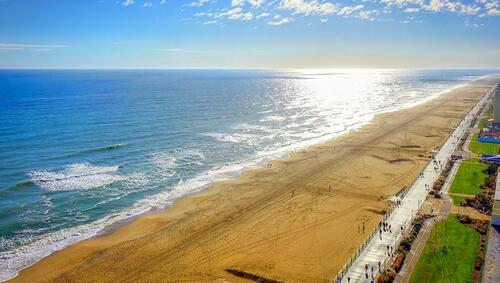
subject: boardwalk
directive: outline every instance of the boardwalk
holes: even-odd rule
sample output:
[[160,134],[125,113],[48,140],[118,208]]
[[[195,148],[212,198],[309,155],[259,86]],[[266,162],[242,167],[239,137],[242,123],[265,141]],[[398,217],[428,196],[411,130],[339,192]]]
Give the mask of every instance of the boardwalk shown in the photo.
[[417,212],[425,200],[430,188],[441,172],[442,167],[447,163],[451,155],[455,150],[460,140],[468,130],[471,121],[478,113],[481,108],[492,94],[493,92],[489,91],[464,118],[436,154],[433,161],[432,159],[422,172],[422,176],[417,178],[401,200],[401,204],[395,208],[386,221],[391,227],[391,231],[381,233],[377,232],[360,254],[353,262],[349,263],[349,267],[345,273],[337,276],[333,281],[342,282],[360,282],[370,282],[375,279],[379,272],[379,262],[382,267],[386,261],[391,260],[389,255],[390,251],[396,247],[402,236],[402,229],[406,230]]
[[448,191],[452,184],[461,162],[459,159],[453,166],[442,188],[443,200],[443,205],[437,217],[432,218],[425,221],[423,226],[420,231],[419,235],[416,239],[413,245],[411,250],[408,254],[403,267],[396,277],[395,282],[402,283],[410,282],[411,276],[422,253],[429,237],[433,227],[436,222],[445,219],[451,211],[451,201],[447,194]]

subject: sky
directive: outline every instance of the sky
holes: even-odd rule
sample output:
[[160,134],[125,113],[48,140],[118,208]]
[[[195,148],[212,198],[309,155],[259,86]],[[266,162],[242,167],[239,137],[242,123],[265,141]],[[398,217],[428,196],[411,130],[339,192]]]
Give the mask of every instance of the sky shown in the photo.
[[494,0],[226,0],[0,0],[0,68],[496,68],[500,67],[500,0]]

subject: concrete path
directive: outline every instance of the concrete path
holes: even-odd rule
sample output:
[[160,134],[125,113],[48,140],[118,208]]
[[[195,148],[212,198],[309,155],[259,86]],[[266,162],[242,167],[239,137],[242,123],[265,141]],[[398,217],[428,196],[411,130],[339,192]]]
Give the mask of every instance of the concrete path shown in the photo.
[[[488,239],[486,255],[485,261],[483,269],[483,273],[482,282],[487,283],[500,282],[500,226],[496,226],[491,223],[490,224],[488,235]],[[497,181],[495,195],[494,200],[498,199],[500,195],[500,172],[497,176]]]
[[391,227],[391,232],[382,232],[381,237],[379,232],[374,233],[374,236],[368,241],[359,255],[347,264],[346,268],[333,279],[332,282],[369,282],[374,281],[379,272],[378,265],[383,266],[386,261],[391,260],[388,249],[395,248],[402,237],[402,229],[405,230],[411,223],[416,213],[425,200],[430,188],[441,172],[441,167],[445,165],[453,152],[454,152],[460,140],[467,131],[473,117],[477,115],[479,111],[491,94],[489,91],[463,119],[440,149],[433,160],[422,171],[424,177],[418,177],[408,190],[401,200],[401,205],[395,208],[386,221]]
[[495,283],[500,282],[500,227],[496,226],[491,226],[489,231],[486,258],[483,273],[483,283]]
[[405,283],[410,282],[411,276],[413,273],[430,235],[433,227],[435,223],[447,218],[451,210],[452,204],[451,199],[447,195],[448,192],[454,179],[462,160],[455,162],[442,188],[443,196],[443,204],[437,216],[431,219],[426,220],[417,237],[412,246],[412,248],[408,254],[403,267],[397,275],[394,282],[399,283]]

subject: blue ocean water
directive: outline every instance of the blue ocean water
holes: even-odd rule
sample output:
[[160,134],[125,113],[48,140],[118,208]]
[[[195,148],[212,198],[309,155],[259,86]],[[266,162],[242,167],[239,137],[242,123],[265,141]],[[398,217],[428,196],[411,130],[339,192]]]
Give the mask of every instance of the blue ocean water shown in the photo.
[[270,159],[282,157],[292,150],[335,137],[370,121],[375,114],[407,107],[433,98],[442,92],[498,70],[333,70],[260,71],[256,70],[0,70],[0,280],[15,276],[17,271],[66,246],[94,235],[107,225],[154,208],[165,208],[176,198],[198,190],[214,181],[237,176],[242,169],[261,164]]

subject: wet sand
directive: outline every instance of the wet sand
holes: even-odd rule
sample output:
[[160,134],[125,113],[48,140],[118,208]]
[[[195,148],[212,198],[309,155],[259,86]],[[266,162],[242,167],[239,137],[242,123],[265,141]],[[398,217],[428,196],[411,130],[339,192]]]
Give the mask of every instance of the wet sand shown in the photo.
[[218,183],[201,193],[185,197],[175,202],[173,207],[161,212],[147,214],[109,234],[81,242],[54,254],[21,272],[14,282],[38,282],[45,281],[78,282],[212,282],[220,278],[232,282],[252,282],[228,273],[225,269],[237,269],[271,279],[289,282],[329,282],[375,227],[389,205],[388,198],[412,182],[430,159],[430,152],[444,141],[461,119],[500,77],[480,80],[442,95],[431,101],[412,108],[378,115],[370,124],[332,141],[311,147],[306,151],[293,153],[288,159],[273,161],[271,166],[245,172],[236,180]]

